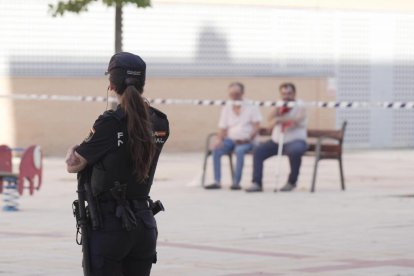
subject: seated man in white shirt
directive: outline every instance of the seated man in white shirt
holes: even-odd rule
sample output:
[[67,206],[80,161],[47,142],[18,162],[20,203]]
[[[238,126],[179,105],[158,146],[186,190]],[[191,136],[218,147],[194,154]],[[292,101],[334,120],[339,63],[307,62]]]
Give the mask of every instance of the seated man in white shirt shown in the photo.
[[252,150],[254,141],[258,133],[262,117],[258,107],[243,100],[244,90],[243,84],[236,82],[230,84],[228,88],[229,98],[233,101],[238,101],[234,103],[229,102],[222,109],[219,122],[219,130],[213,151],[214,173],[214,183],[204,187],[207,189],[221,189],[221,156],[230,152],[234,151],[237,157],[235,173],[231,187],[232,190],[240,190],[240,184],[244,162],[244,155],[248,152]]
[[278,107],[271,112],[268,119],[271,128],[273,128],[271,139],[255,148],[253,155],[253,177],[251,186],[245,190],[248,192],[258,192],[262,191],[263,165],[264,161],[270,157],[278,154],[279,146],[279,139],[282,130],[284,134],[283,153],[289,157],[290,171],[287,182],[279,191],[286,192],[292,191],[296,186],[301,165],[301,159],[307,148],[307,126],[306,111],[302,101],[296,99],[296,90],[294,84],[290,83],[282,83],[279,88],[281,98],[286,102],[295,102],[296,104],[291,108]]

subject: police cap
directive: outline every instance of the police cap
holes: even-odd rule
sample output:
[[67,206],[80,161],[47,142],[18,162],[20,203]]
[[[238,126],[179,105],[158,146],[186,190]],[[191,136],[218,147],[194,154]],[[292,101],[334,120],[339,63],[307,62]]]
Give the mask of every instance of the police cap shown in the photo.
[[124,69],[125,71],[126,77],[134,77],[139,78],[145,81],[146,64],[142,58],[137,55],[127,52],[120,52],[113,55],[110,60],[107,71],[105,74],[109,74],[111,70],[118,68]]

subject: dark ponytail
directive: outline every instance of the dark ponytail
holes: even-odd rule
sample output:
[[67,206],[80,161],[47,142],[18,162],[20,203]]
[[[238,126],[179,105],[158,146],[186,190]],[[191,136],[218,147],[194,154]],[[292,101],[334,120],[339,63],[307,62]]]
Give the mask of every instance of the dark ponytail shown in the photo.
[[155,152],[155,146],[152,133],[152,126],[149,118],[148,107],[141,95],[143,92],[143,84],[141,79],[132,77],[125,77],[125,71],[121,69],[115,69],[110,72],[110,81],[115,88],[115,93],[122,95],[120,104],[126,114],[127,119],[128,141],[130,149],[134,172],[139,181],[148,177]]

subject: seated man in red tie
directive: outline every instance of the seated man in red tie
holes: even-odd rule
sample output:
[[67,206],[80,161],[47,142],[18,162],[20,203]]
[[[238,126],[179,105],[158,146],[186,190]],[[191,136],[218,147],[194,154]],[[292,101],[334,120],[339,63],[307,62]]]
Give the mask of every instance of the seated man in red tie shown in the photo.
[[290,169],[290,173],[287,182],[279,191],[285,192],[292,191],[296,186],[300,169],[302,156],[306,152],[307,148],[306,139],[307,141],[306,111],[301,101],[296,99],[296,89],[293,83],[282,83],[279,88],[281,98],[286,102],[295,102],[294,106],[290,108],[283,107],[275,108],[270,114],[268,120],[271,128],[273,129],[271,139],[260,145],[255,148],[253,154],[253,176],[251,186],[246,189],[246,192],[259,192],[263,190],[262,184],[263,172],[263,162],[270,157],[278,154],[279,144],[279,136],[283,130],[284,137],[283,148],[283,153],[289,157]]

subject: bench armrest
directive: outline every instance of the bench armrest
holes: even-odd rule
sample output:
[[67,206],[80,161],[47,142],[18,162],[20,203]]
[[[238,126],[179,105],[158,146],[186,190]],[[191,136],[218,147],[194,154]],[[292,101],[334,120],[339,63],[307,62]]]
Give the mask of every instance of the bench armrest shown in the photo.
[[212,149],[210,149],[211,141],[212,139],[217,136],[217,133],[212,133],[208,134],[208,135],[206,139],[205,150],[206,154],[207,153]]
[[[340,142],[340,140],[336,138],[329,136],[319,136],[317,139],[317,141],[315,147],[315,152],[318,157],[321,153],[322,148],[324,141],[329,140],[333,141]],[[336,144],[336,146],[340,146],[340,144]]]

